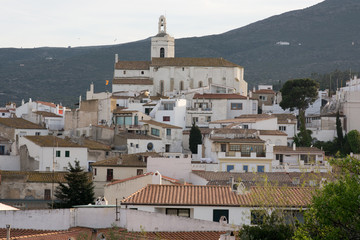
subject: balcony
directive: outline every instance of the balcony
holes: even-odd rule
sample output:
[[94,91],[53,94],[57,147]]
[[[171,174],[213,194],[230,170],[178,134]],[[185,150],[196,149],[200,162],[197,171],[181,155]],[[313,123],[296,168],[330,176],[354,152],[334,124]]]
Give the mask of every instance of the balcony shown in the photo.
[[210,113],[212,112],[212,108],[194,108],[191,107],[187,108],[187,110],[188,112],[199,113],[199,112]]
[[228,152],[218,152],[218,158],[264,158],[266,157],[266,153],[264,152],[239,152],[232,151]]

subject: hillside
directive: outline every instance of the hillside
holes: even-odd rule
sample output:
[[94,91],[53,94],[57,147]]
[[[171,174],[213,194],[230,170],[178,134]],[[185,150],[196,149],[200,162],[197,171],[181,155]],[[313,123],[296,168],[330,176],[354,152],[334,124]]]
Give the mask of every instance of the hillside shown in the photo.
[[[176,39],[176,57],[222,57],[245,67],[245,79],[251,87],[259,83],[275,83],[293,78],[308,77],[314,72],[321,73],[330,72],[336,69],[345,70],[351,69],[355,71],[360,71],[360,25],[360,0],[327,0],[321,3],[306,9],[284,13],[222,34],[193,38]],[[113,75],[114,55],[118,52],[120,60],[148,60],[150,56],[150,38],[140,41],[118,45],[75,48],[0,49],[0,106],[4,105],[6,101],[14,101],[18,103],[23,99],[29,98],[60,102],[71,107],[76,102],[79,95],[84,94],[90,83],[94,82],[96,91],[111,90],[111,86],[105,86],[105,80],[111,80]],[[289,45],[276,45],[279,41],[291,43]]]

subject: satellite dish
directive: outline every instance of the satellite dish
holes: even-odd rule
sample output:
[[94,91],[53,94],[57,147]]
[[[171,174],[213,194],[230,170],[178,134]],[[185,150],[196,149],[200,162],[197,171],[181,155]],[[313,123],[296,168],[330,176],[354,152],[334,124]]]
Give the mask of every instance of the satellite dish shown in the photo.
[[147,150],[151,151],[152,149],[153,151],[153,147],[154,147],[152,142],[149,142],[147,145]]
[[99,233],[96,238],[96,240],[106,240],[106,238],[104,234],[103,233]]

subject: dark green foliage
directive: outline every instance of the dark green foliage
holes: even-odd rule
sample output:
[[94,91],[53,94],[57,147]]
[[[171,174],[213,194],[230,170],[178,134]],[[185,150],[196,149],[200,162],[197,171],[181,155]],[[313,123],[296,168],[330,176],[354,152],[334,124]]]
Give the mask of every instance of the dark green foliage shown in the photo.
[[341,152],[343,152],[344,139],[343,135],[343,131],[341,123],[339,111],[337,111],[336,120],[337,139],[337,143],[339,147]]
[[344,159],[336,159],[331,161],[333,166],[340,170],[337,180],[327,184],[324,188],[319,190],[313,198],[310,209],[305,214],[305,222],[296,230],[294,239],[312,240],[329,239],[350,239],[360,239],[360,186],[359,182],[360,166],[360,161],[354,158],[348,157]]
[[294,226],[290,224],[286,224],[283,219],[277,211],[274,211],[269,217],[268,214],[264,214],[264,218],[263,223],[255,226],[244,225],[239,232],[239,236],[241,240],[253,240],[257,239],[266,240],[286,240],[291,239],[294,233]]
[[94,189],[93,182],[88,178],[88,173],[83,170],[79,165],[79,161],[75,161],[75,168],[69,162],[69,173],[65,177],[67,184],[59,183],[59,186],[56,188],[55,195],[58,201],[54,205],[55,208],[70,208],[75,205],[86,205],[90,203],[93,204],[94,202]]
[[299,110],[299,115],[302,116],[301,111],[305,111],[308,107],[311,104],[317,99],[318,95],[318,91],[319,85],[316,81],[309,79],[296,79],[292,80],[288,80],[283,86],[280,91],[282,95],[282,100],[279,105],[284,109],[288,109],[292,110],[297,109]]
[[359,153],[360,151],[360,133],[356,130],[351,130],[347,135],[347,139],[350,146],[352,152],[355,153]]
[[315,80],[320,83],[320,89],[330,89],[329,94],[332,95],[332,93],[335,93],[337,89],[345,86],[347,81],[353,76],[355,75],[359,75],[358,73],[350,70],[351,69],[346,69],[345,71],[341,71],[337,69],[337,70],[333,71],[329,73],[322,74],[314,73],[311,74],[311,78]]
[[193,154],[197,154],[197,148],[199,144],[202,144],[202,135],[200,130],[198,126],[194,125],[196,124],[194,122],[193,124],[190,131],[189,142],[189,147],[191,151]]

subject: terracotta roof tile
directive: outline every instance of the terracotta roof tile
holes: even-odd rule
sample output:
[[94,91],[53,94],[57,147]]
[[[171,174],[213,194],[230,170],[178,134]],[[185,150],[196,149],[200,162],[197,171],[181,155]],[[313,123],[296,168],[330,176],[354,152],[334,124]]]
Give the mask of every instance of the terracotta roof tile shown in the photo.
[[[41,104],[44,105],[49,106],[55,108],[57,107],[57,105],[53,103],[49,102],[40,101],[36,101],[36,102]],[[60,106],[59,106],[60,109],[64,107]]]
[[111,150],[111,146],[105,144],[92,140],[88,139],[84,139],[83,144],[80,144],[83,146],[88,148],[89,149],[93,150],[97,150],[110,151]]
[[112,83],[114,84],[118,84],[135,85],[153,85],[153,80],[152,80],[148,78],[114,78]]
[[18,129],[47,129],[43,127],[21,118],[0,118],[0,124],[3,125],[13,128]]
[[259,130],[260,135],[272,135],[283,136],[287,136],[287,134],[281,131],[277,130]]
[[284,207],[307,207],[311,202],[312,197],[315,191],[315,188],[295,187],[251,187],[249,192],[243,194],[239,194],[239,202],[241,206],[248,206],[255,207],[259,206]]
[[139,122],[142,122],[146,124],[149,124],[157,126],[164,128],[182,129],[183,128],[173,125],[167,124],[160,122],[159,122],[152,120],[142,120]]
[[[147,173],[140,175],[135,176],[123,179],[113,181],[110,183],[105,186],[108,186],[129,181],[137,179],[143,177],[155,174],[151,172],[150,172],[148,173]],[[169,181],[175,184],[180,184],[179,180],[165,176],[162,175],[162,179]]]
[[200,94],[196,93],[193,98],[194,99],[247,99],[247,97],[239,94],[218,94],[208,93]]
[[215,142],[224,142],[241,143],[264,143],[265,141],[260,139],[260,138],[228,138],[215,137],[211,137],[210,139]]
[[297,119],[295,115],[293,114],[272,114],[278,118],[278,124],[295,124],[297,123]]
[[10,177],[15,176],[23,176],[26,180],[26,182],[33,182],[50,183],[54,181],[55,182],[66,182],[65,177],[66,173],[68,172],[38,172],[32,171],[28,172],[24,171],[0,171],[0,175],[1,175],[3,180]]
[[128,70],[149,70],[150,68],[150,62],[148,61],[118,61],[115,65],[115,69]]
[[314,153],[323,154],[325,153],[321,150],[315,147],[296,147],[296,149],[294,152],[293,147],[283,146],[274,146],[273,151],[277,153],[283,152],[286,153],[292,153],[296,154],[301,153]]
[[254,92],[252,93],[259,94],[275,94],[275,91],[271,89],[259,89],[261,90],[257,90]]
[[47,135],[48,136],[25,136],[25,138],[42,147],[68,147],[85,148],[85,147],[70,141],[70,140]]
[[151,66],[155,67],[160,66],[175,66],[184,67],[189,66],[208,67],[238,67],[242,68],[242,67],[229,61],[222,58],[152,58],[151,65]]
[[146,152],[146,153],[126,154],[119,157],[115,157],[95,162],[90,165],[95,166],[106,166],[125,167],[146,167],[146,162],[139,160],[139,157],[149,156],[156,157],[160,156],[158,153],[154,152]]
[[122,201],[122,204],[127,205],[177,205],[188,206],[192,205],[209,206],[234,206],[238,205],[238,201],[235,193],[231,189],[230,187],[218,186],[206,186],[184,185],[153,185],[151,184],[141,189],[127,198]]
[[36,113],[34,114],[40,115],[44,117],[49,117],[62,118],[62,116],[56,114],[51,112],[41,111],[37,111],[33,113]]

